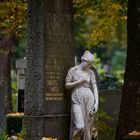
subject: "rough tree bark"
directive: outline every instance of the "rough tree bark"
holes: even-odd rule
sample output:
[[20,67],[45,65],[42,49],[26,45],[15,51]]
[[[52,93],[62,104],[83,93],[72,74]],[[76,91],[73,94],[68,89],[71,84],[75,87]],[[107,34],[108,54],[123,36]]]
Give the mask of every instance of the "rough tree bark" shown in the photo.
[[140,130],[140,1],[138,0],[128,0],[128,21],[127,25],[128,31],[128,40],[127,57],[125,73],[124,82],[122,99],[121,102],[119,119],[117,131],[116,136],[116,140],[122,140],[123,137],[131,131],[136,130]]
[[0,61],[1,65],[0,70],[0,86],[6,89],[3,91],[5,91],[6,101],[6,112],[9,113],[7,112],[12,112],[13,108],[12,107],[12,100],[11,85],[11,57],[12,53],[11,48],[12,41],[11,38],[2,38],[0,41]]

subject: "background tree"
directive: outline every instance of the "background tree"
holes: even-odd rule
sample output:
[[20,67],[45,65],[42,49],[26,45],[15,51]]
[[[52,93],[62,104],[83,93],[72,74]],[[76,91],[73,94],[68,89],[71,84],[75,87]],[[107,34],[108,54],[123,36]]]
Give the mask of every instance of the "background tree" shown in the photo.
[[86,34],[82,37],[87,37],[87,45],[91,47],[91,46],[95,45],[99,45],[101,43],[105,41],[109,41],[114,35],[113,33],[120,24],[126,23],[127,15],[126,17],[127,7],[127,0],[93,0],[74,0],[75,17],[75,21],[79,19],[81,19],[88,18],[92,24],[92,26],[90,26],[89,33],[91,34]]
[[128,39],[127,57],[125,73],[122,99],[120,109],[120,113],[118,127],[116,136],[116,140],[122,140],[123,136],[127,134],[131,131],[136,130],[140,130],[140,1],[138,0],[128,0],[128,22],[127,26],[128,32],[128,36],[127,41]]
[[27,6],[27,2],[24,0],[0,0],[0,27],[1,33],[0,31],[1,36],[6,36],[11,37],[14,33],[17,37],[22,36],[23,36],[25,32],[22,31],[25,31],[26,25],[26,18]]
[[[5,38],[1,38],[0,41],[0,51],[1,49],[3,53],[1,53],[0,58],[1,65],[0,70],[0,80],[3,84],[1,85],[0,83],[0,86],[4,88],[6,90],[2,90],[5,92],[3,93],[3,92],[1,93],[2,97],[4,97],[4,99],[2,99],[6,101],[6,103],[5,108],[6,112],[10,112],[14,111],[12,109],[12,103],[11,88],[11,78],[10,74],[11,72],[11,68],[10,70],[11,63],[10,59],[12,54],[11,44],[11,40],[10,38],[6,39]],[[4,94],[4,96],[2,95]]]
[[[12,52],[11,48],[13,45],[17,47],[18,45],[17,37],[19,39],[24,36],[25,32],[26,24],[26,14],[27,6],[26,1],[22,0],[0,0],[0,38],[1,41],[0,46],[0,55],[2,58],[5,54],[6,52],[7,58],[7,63],[5,63],[4,64],[2,59],[0,59],[0,63],[3,63],[3,65],[7,65],[4,67],[7,67],[7,73],[6,78],[8,82],[7,83],[7,89],[8,87],[7,94],[7,112],[11,112],[13,110],[12,107],[12,97],[11,92],[12,94],[11,87],[11,50]],[[3,47],[3,44],[7,44],[5,45]],[[2,43],[3,42],[5,43]]]

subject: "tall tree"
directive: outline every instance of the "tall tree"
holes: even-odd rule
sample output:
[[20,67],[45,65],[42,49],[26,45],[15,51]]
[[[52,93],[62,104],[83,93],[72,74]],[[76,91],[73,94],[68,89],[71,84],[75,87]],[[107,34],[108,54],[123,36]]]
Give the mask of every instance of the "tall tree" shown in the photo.
[[12,52],[11,45],[12,41],[11,43],[11,38],[1,38],[0,41],[0,60],[1,64],[0,71],[0,82],[1,87],[2,87],[6,90],[2,90],[6,92],[4,93],[5,95],[3,97],[5,98],[6,95],[6,105],[7,103],[6,108],[6,112],[12,112],[12,102],[11,87],[11,60],[10,60]]
[[122,101],[121,102],[119,119],[117,131],[116,136],[116,140],[122,140],[123,136],[129,133],[130,131],[135,130],[140,130],[140,1],[138,0],[128,0],[128,21],[127,25],[128,31],[128,40],[127,57],[125,73],[125,78],[123,89]]
[[26,15],[27,5],[25,0],[17,0],[19,1],[13,0],[0,0],[0,39],[0,62],[2,66],[1,65],[0,72],[2,68],[3,72],[0,73],[0,79],[3,75],[4,79],[5,77],[6,85],[5,84],[7,100],[6,112],[11,112],[12,110],[12,97],[11,92],[12,94],[11,87],[11,56],[13,52],[12,53],[11,47],[13,44],[13,35],[16,37],[22,37],[26,27]]

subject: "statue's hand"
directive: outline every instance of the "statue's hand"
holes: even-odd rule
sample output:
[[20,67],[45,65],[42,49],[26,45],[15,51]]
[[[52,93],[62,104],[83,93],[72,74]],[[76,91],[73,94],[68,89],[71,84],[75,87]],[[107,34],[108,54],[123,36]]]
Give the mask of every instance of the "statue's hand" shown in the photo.
[[86,80],[82,78],[81,78],[77,81],[80,85],[81,84],[84,82],[86,82]]

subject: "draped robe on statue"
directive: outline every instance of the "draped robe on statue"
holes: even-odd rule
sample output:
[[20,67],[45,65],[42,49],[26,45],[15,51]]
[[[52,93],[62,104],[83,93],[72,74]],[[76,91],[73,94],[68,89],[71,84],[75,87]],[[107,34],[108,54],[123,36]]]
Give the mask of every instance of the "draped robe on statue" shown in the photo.
[[80,135],[80,140],[87,140],[91,140],[92,138],[92,130],[94,115],[94,107],[95,103],[94,88],[93,88],[96,83],[95,76],[92,70],[88,69],[88,71],[84,71],[79,68],[79,66],[76,66],[69,69],[66,79],[66,83],[68,83],[76,81],[81,78],[86,79],[86,82],[74,87],[72,90],[71,99],[71,121],[70,136],[70,140],[79,140],[79,139],[76,138],[77,135]]

